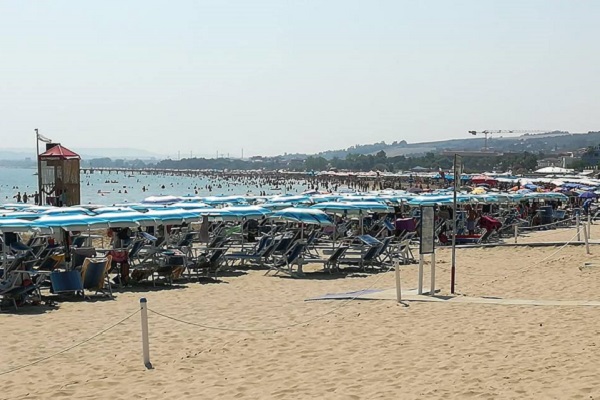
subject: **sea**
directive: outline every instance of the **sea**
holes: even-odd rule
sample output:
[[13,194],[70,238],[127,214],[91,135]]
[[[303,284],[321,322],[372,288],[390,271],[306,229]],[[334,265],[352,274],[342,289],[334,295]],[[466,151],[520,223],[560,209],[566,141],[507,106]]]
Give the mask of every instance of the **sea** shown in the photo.
[[[161,196],[165,195],[184,196],[252,195],[258,195],[265,191],[267,195],[300,193],[308,188],[306,181],[291,181],[284,185],[278,185],[255,182],[242,182],[224,179],[212,179],[205,177],[196,177],[172,175],[156,175],[98,172],[91,174],[81,174],[81,204],[108,205],[140,202],[149,196]],[[35,168],[5,168],[0,168],[0,203],[16,203],[15,195],[19,192],[31,195],[37,191],[37,177]]]

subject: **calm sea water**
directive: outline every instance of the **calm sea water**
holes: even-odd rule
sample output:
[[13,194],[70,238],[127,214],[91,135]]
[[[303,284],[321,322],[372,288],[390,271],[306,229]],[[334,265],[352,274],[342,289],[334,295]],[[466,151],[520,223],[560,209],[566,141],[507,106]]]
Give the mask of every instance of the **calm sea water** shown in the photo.
[[[263,190],[268,194],[299,193],[307,189],[303,182],[291,182],[292,188],[286,190],[283,185],[280,189],[273,188],[276,185],[264,184],[259,187],[255,184],[228,181],[223,179],[213,180],[205,178],[180,176],[148,175],[135,174],[130,176],[122,173],[117,174],[97,173],[87,175],[81,174],[81,204],[97,204],[110,205],[125,202],[138,202],[149,196],[168,195],[182,196],[187,195],[209,196],[214,195],[243,195],[250,193],[257,195]],[[10,203],[15,202],[13,196],[20,192],[30,195],[37,191],[37,182],[36,169],[10,168],[0,168],[0,203]],[[207,189],[208,185],[212,186],[212,190]],[[143,191],[144,186],[147,190]]]

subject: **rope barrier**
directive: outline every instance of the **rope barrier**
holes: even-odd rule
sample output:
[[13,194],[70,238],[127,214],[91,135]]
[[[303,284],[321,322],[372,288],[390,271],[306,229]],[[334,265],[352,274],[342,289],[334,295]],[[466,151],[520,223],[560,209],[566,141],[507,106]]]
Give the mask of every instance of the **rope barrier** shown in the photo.
[[560,221],[557,221],[552,223],[541,225],[529,226],[521,227],[518,229],[528,230],[532,230],[541,228],[546,227],[562,224],[565,224],[566,221],[564,220]]
[[580,228],[571,239],[554,252],[548,256],[537,262],[532,265],[532,266],[536,266],[546,261],[550,258],[557,254],[561,251],[574,240],[577,236],[583,229],[584,228]]
[[8,374],[43,362],[59,355],[65,353],[90,341],[112,329],[121,324],[135,315],[140,312],[140,309],[136,310],[136,311],[112,325],[102,330],[90,337],[82,341],[56,352],[35,361],[1,372],[0,371],[0,376]]
[[[358,298],[360,294],[359,294],[344,301],[338,306],[326,312],[310,318],[304,321],[282,326],[277,326],[266,328],[237,328],[213,326],[187,321],[161,313],[152,309],[148,308],[148,311],[163,318],[189,325],[211,330],[237,332],[265,332],[279,330],[288,329],[307,324],[331,314],[345,306]],[[382,273],[380,277],[379,277],[366,288],[360,291],[363,292],[368,290],[375,286],[385,275]]]
[[[522,234],[527,235],[532,235],[530,236],[521,236],[524,237],[530,237],[535,238],[540,237],[544,237],[563,232],[563,231],[556,229],[558,230],[553,230],[533,231],[529,231]],[[577,228],[574,226],[566,228],[565,229]]]

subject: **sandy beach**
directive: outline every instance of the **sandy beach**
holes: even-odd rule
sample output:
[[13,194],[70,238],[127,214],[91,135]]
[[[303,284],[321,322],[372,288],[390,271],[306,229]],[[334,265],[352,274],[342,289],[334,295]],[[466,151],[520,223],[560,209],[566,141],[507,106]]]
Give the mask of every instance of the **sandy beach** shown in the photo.
[[[33,361],[78,343],[137,311],[140,297],[147,297],[150,309],[186,321],[225,329],[207,329],[164,318],[151,312],[149,316],[152,371],[142,365],[139,313],[103,334],[78,347],[33,366],[1,376],[3,384],[1,399],[100,398],[124,399],[201,398],[329,399],[446,398],[521,399],[525,398],[588,399],[600,397],[599,351],[600,307],[523,306],[410,302],[404,306],[392,301],[304,301],[311,296],[371,288],[394,288],[394,273],[308,274],[305,279],[265,276],[263,271],[249,270],[229,274],[219,283],[182,282],[172,287],[135,288],[116,293],[116,300],[60,301],[58,308],[29,307],[17,313],[0,315],[1,338],[0,372]],[[600,266],[583,268],[583,263],[598,260],[600,246],[591,246],[592,255],[586,255],[583,245],[562,248],[507,247],[460,249],[457,254],[458,275],[457,288],[461,295],[529,299],[600,300]],[[438,283],[442,294],[449,294],[450,248],[438,249]],[[416,288],[417,265],[402,266],[403,287]],[[570,239],[575,230],[554,230],[552,240]],[[600,237],[600,228],[594,225],[591,238]],[[237,330],[275,328],[257,333]],[[528,234],[531,239],[545,235],[546,231]],[[314,319],[289,329],[280,327]],[[307,272],[318,269],[316,265],[306,267]]]

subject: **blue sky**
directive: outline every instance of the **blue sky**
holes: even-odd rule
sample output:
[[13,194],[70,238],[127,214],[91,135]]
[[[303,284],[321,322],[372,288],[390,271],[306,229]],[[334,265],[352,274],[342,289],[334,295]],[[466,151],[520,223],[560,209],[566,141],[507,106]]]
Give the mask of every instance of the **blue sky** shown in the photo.
[[0,1],[0,139],[5,147],[35,146],[33,128],[70,147],[136,147],[167,155],[229,153],[238,157],[244,147],[245,155],[319,151],[381,141],[405,140],[409,142],[466,137],[469,129],[555,129],[583,132],[600,129],[597,99],[600,92],[600,55],[597,42],[600,37],[600,1],[323,1],[59,1]]

